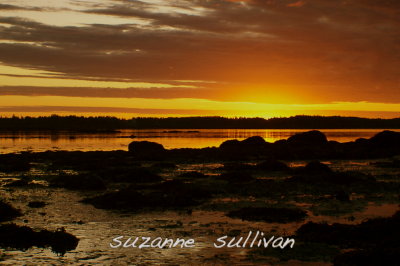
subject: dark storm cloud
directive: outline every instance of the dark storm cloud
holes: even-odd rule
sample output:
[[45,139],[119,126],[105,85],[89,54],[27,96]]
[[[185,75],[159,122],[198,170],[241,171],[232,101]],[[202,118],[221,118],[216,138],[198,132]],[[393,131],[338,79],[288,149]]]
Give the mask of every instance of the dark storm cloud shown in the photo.
[[[327,90],[327,101],[348,99],[372,101],[379,98],[389,102],[400,101],[400,80],[398,70],[400,66],[400,30],[399,1],[346,0],[340,1],[307,0],[301,1],[277,0],[217,1],[173,1],[170,5],[198,13],[163,12],[155,10],[153,5],[137,1],[115,1],[115,5],[87,8],[86,13],[145,20],[148,24],[142,25],[138,24],[110,25],[88,25],[81,27],[47,25],[14,17],[0,18],[0,22],[13,25],[1,28],[0,39],[18,43],[0,43],[0,60],[4,64],[62,72],[71,77],[84,77],[113,78],[152,81],[184,79],[239,83],[245,87],[254,84],[281,84],[285,82],[296,84],[311,85],[306,93],[321,94],[321,90]],[[334,91],[328,91],[332,85],[336,85]]]

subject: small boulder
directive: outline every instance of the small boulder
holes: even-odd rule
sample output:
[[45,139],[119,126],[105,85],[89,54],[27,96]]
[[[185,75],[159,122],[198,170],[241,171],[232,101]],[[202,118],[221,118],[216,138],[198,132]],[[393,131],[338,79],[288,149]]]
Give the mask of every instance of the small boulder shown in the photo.
[[266,141],[260,136],[253,136],[251,137],[250,137],[240,142],[243,143],[241,144],[248,146],[246,145],[256,146],[261,145],[261,146],[266,144]]
[[52,251],[58,254],[63,255],[68,251],[73,250],[78,246],[79,239],[73,235],[65,232],[64,228],[61,228],[56,231],[49,231],[44,229],[39,231],[33,230],[32,228],[25,226],[19,226],[15,224],[4,224],[0,226],[0,248],[13,248],[25,251],[26,250],[34,246],[41,248],[45,248],[50,247]]
[[149,168],[139,167],[133,167],[125,168],[119,167],[121,168],[110,168],[100,173],[100,175],[104,180],[112,182],[131,183],[154,183],[164,181],[159,175],[152,172]]
[[302,172],[308,174],[317,174],[328,173],[332,173],[332,170],[326,165],[318,161],[311,161],[313,162],[309,162],[304,168]]
[[236,162],[227,162],[222,165],[224,166],[220,168],[221,170],[230,171],[245,171],[252,170],[253,166],[249,164]]
[[285,163],[275,160],[267,160],[256,165],[255,168],[259,170],[266,171],[290,171],[290,167],[285,164]]
[[21,212],[9,204],[0,200],[0,222],[13,220],[15,218],[22,215]]
[[227,216],[233,218],[239,218],[243,220],[252,221],[262,221],[270,223],[284,223],[295,222],[303,220],[307,217],[307,213],[303,210],[296,208],[287,208],[281,207],[283,208],[267,207],[245,207],[228,213]]
[[160,156],[164,155],[165,151],[166,151],[162,144],[146,141],[134,141],[129,144],[128,149],[129,151],[135,155],[140,157],[151,158],[160,158]]
[[177,165],[173,163],[165,162],[160,162],[156,163],[151,166],[152,168],[161,169],[173,169],[177,168]]
[[288,138],[287,142],[291,145],[306,146],[323,145],[328,143],[328,141],[326,137],[322,132],[315,130],[306,132],[296,134]]
[[33,208],[42,208],[46,206],[47,204],[45,202],[41,201],[32,201],[28,203],[28,207]]
[[384,131],[383,131],[370,138],[370,140],[369,140],[371,144],[382,147],[400,147],[400,132],[397,132],[386,130]]
[[94,174],[81,174],[77,175],[60,175],[51,180],[50,181],[50,186],[55,187],[59,187],[71,190],[101,190],[106,189],[106,186],[103,181],[100,177]]
[[208,176],[200,172],[196,171],[188,171],[190,172],[185,172],[179,175],[179,177],[188,178],[198,179],[199,178],[207,178]]
[[237,183],[254,181],[255,180],[251,175],[250,173],[241,171],[232,171],[234,172],[229,172],[221,174],[219,177],[221,179],[231,182]]
[[223,142],[219,147],[220,149],[225,150],[233,150],[240,149],[241,145],[241,142],[239,140],[233,139],[235,140],[228,140]]

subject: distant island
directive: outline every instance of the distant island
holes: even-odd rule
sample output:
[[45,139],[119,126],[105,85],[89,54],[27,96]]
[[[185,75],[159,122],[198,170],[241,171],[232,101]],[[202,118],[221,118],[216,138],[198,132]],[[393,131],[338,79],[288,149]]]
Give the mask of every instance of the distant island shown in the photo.
[[296,116],[284,118],[272,118],[268,119],[260,118],[228,118],[215,116],[199,117],[179,117],[157,118],[140,117],[129,119],[122,119],[110,116],[96,117],[70,116],[64,116],[53,115],[44,117],[0,117],[0,131],[7,131],[30,130],[60,130],[83,131],[112,131],[120,129],[400,129],[400,118],[388,119],[377,119],[353,117],[329,116]]

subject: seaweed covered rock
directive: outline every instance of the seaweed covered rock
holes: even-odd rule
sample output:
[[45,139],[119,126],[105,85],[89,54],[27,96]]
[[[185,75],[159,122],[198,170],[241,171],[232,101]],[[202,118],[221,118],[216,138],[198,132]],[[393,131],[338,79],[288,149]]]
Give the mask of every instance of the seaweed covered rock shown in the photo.
[[309,184],[313,185],[318,184],[327,184],[344,185],[357,184],[355,183],[364,184],[369,184],[377,182],[374,177],[364,174],[360,172],[353,172],[349,171],[345,172],[336,172],[332,171],[330,167],[318,161],[313,161],[309,163],[303,168],[296,169],[296,174],[292,177],[287,179],[288,182],[293,182]]
[[378,218],[370,219],[357,225],[335,223],[331,225],[324,223],[319,223],[309,222],[301,226],[296,232],[297,238],[302,241],[339,245],[341,248],[370,248],[376,246],[387,246],[398,245],[397,241],[400,237],[400,231],[398,227],[400,223],[400,212],[396,212],[392,217],[386,218]]
[[219,177],[219,179],[222,179],[233,183],[250,182],[255,180],[250,173],[242,171],[231,171],[233,172],[222,173]]
[[311,161],[302,169],[301,170],[302,173],[307,174],[317,174],[332,173],[333,171],[327,165],[322,163],[318,161]]
[[219,169],[227,171],[243,171],[252,170],[253,168],[254,167],[250,164],[237,162],[227,162],[223,164],[223,167],[219,168]]
[[156,159],[163,158],[165,154],[166,151],[162,144],[146,141],[134,141],[129,144],[128,148],[129,152],[130,152],[134,155],[141,158],[152,159]]
[[284,163],[280,161],[274,160],[268,160],[257,164],[255,167],[255,169],[265,171],[282,171],[287,172],[291,170],[289,166]]
[[153,173],[150,169],[142,167],[121,167],[117,168],[109,168],[99,172],[98,173],[104,180],[112,182],[131,183],[146,183],[161,182],[163,179],[157,174]]
[[289,178],[285,181],[291,182],[307,184],[314,185],[324,185],[328,184],[335,185],[348,185],[359,184],[366,185],[375,184],[377,180],[373,177],[359,172],[334,172],[330,173],[310,174],[299,174]]
[[30,165],[30,161],[26,158],[21,156],[17,157],[14,156],[14,154],[2,154],[4,155],[0,155],[0,172],[16,172],[29,171],[31,167]]
[[22,215],[20,211],[9,204],[0,200],[0,222],[13,220],[14,219],[17,217]]
[[257,155],[264,154],[268,152],[268,148],[270,143],[267,143],[262,137],[258,136],[253,136],[241,141],[242,149],[242,153],[246,153],[250,155]]
[[152,168],[159,169],[176,169],[177,167],[177,165],[173,163],[167,162],[159,162],[154,164],[150,167]]
[[343,266],[352,265],[356,266],[375,265],[398,265],[399,261],[400,247],[377,247],[377,248],[362,250],[357,250],[349,251],[339,255],[334,258],[333,262],[335,266]]
[[391,217],[385,218],[376,218],[368,220],[356,225],[335,223],[331,225],[324,223],[319,223],[309,222],[301,226],[296,232],[296,239],[310,243],[329,244],[339,246],[340,248],[349,249],[347,252],[340,254],[334,258],[334,265],[398,265],[398,255],[400,251],[400,246],[398,242],[400,235],[398,228],[400,221],[400,213],[399,211]]
[[140,165],[130,154],[124,151],[111,151],[107,152],[101,151],[89,151],[85,152],[81,151],[49,151],[42,153],[46,159],[50,159],[53,163],[48,168],[57,170],[64,169],[80,171],[96,171],[107,168],[112,167],[132,167],[134,166],[139,167]]
[[46,202],[40,201],[32,201],[30,202],[29,202],[27,206],[31,208],[42,208],[46,206],[47,204]]
[[51,248],[53,252],[63,255],[68,251],[73,250],[77,247],[79,241],[80,240],[73,235],[65,232],[66,231],[62,228],[54,232],[45,230],[36,231],[29,227],[25,226],[19,226],[15,224],[5,224],[0,226],[0,247],[5,248],[13,248],[21,250],[26,250],[34,246],[41,248]]
[[226,151],[239,151],[241,147],[241,142],[239,140],[235,139],[231,140],[227,140],[222,143],[219,147],[221,150]]
[[376,166],[374,167],[385,168],[400,168],[400,160],[398,159],[393,160],[388,162],[376,162],[370,164]]
[[229,212],[226,216],[233,218],[239,218],[243,220],[254,221],[261,221],[273,223],[286,223],[300,221],[304,220],[307,216],[306,212],[300,209],[294,208],[285,208],[263,207],[246,207],[241,209]]
[[377,133],[377,134],[369,139],[369,142],[373,145],[381,147],[389,147],[393,148],[396,147],[400,147],[400,132],[396,132],[387,130]]
[[17,179],[19,180],[15,180],[5,185],[5,187],[24,187],[29,186],[29,181],[25,179]]
[[192,179],[192,178],[194,179],[207,178],[208,176],[200,172],[196,171],[188,171],[190,172],[185,172],[179,175],[179,177],[187,178]]
[[168,181],[151,187],[150,191],[144,192],[139,192],[131,188],[124,189],[119,191],[109,193],[91,198],[87,198],[82,202],[93,204],[96,208],[105,209],[124,210],[136,212],[145,211],[167,210],[184,208],[198,205],[203,201],[211,197],[211,193],[206,190],[200,188],[192,184],[187,184],[174,180],[176,181]]
[[50,186],[57,187],[65,188],[71,190],[102,190],[106,188],[106,187],[103,181],[98,175],[92,174],[80,174],[78,175],[60,175],[50,180]]
[[241,144],[248,147],[250,146],[257,147],[265,145],[267,142],[260,136],[254,136],[250,137],[241,141]]
[[220,145],[219,150],[221,151],[224,158],[237,159],[242,159],[246,156],[250,156],[264,154],[267,152],[267,148],[269,144],[262,137],[258,136],[253,136],[248,138],[241,141],[235,140],[228,140],[224,142]]
[[288,138],[287,142],[289,145],[306,146],[314,146],[323,145],[328,143],[328,141],[326,137],[322,132],[315,130],[311,131],[296,134]]

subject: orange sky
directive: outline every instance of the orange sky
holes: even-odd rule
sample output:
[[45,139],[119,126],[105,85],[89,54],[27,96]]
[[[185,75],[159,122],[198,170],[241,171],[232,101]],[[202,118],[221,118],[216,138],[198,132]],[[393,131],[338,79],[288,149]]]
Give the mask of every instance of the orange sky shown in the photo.
[[54,114],[113,115],[121,117],[144,116],[179,116],[204,115],[277,117],[301,114],[344,115],[371,117],[400,117],[400,1],[392,0],[379,1],[367,0],[262,0],[230,1],[226,0],[206,1],[198,0],[182,1],[151,0],[134,1],[116,0],[54,1],[34,0],[27,5],[23,0],[5,0],[0,3],[0,115],[39,115]]

